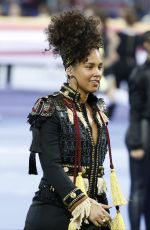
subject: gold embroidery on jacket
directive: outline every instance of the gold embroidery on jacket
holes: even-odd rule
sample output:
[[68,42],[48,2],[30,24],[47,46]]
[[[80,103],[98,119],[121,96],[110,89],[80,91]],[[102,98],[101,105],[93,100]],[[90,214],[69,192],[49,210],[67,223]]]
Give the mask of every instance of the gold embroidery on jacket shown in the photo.
[[[83,116],[82,112],[77,111],[77,115],[78,117],[85,127],[86,128],[87,128],[87,124]],[[68,107],[67,110],[67,111],[69,119],[72,124],[74,124],[73,113]]]

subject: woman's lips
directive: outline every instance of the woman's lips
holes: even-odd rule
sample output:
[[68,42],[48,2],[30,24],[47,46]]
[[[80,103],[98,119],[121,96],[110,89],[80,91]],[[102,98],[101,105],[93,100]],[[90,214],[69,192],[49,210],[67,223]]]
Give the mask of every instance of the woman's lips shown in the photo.
[[90,81],[92,84],[99,85],[99,81],[93,80]]

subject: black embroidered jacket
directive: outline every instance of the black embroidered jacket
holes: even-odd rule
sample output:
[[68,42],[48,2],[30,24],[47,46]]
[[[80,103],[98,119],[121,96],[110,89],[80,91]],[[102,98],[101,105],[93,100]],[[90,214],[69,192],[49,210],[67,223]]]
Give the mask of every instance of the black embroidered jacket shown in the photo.
[[[106,110],[104,102],[102,99],[98,99],[93,94],[89,94],[87,102],[91,107],[93,112],[93,116],[98,128],[98,135],[97,144],[95,145],[93,141],[91,128],[88,119],[85,104],[79,103],[80,95],[66,84],[64,84],[59,93],[38,99],[28,117],[31,125],[31,129],[33,133],[33,140],[31,146],[30,164],[29,173],[36,173],[34,153],[38,153],[43,171],[43,176],[42,180],[48,185],[60,196],[64,203],[70,210],[75,204],[79,203],[85,198],[85,194],[78,188],[74,184],[69,177],[74,175],[74,170],[76,141],[73,111],[69,108],[65,102],[75,104],[76,112],[78,118],[78,122],[80,131],[81,151],[81,159],[82,173],[83,177],[88,178],[89,183],[88,196],[95,198],[97,191],[97,183],[98,177],[102,177],[104,173],[103,164],[107,150],[107,142],[105,132],[104,125],[108,120],[105,114]],[[99,110],[103,118],[103,123],[98,112]],[[77,164],[77,166],[77,172],[79,169]]]
[[150,61],[146,59],[146,62],[142,65],[135,68],[132,73],[129,79],[129,97],[130,107],[129,126],[126,135],[126,144],[129,150],[129,151],[139,149],[149,149],[150,139],[150,134],[149,130],[150,130],[149,126],[150,122]]

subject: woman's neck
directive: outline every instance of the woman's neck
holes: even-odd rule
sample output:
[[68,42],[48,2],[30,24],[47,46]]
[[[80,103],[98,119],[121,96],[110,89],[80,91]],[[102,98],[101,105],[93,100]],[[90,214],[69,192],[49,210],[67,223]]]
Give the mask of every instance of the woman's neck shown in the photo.
[[77,89],[77,86],[72,85],[74,84],[69,84],[70,87],[76,91],[76,89],[80,94],[80,103],[86,103],[89,93],[84,92],[84,91],[79,88]]
[[82,103],[86,103],[87,102],[88,94],[85,93],[80,91],[81,90],[78,90],[80,94],[80,102]]

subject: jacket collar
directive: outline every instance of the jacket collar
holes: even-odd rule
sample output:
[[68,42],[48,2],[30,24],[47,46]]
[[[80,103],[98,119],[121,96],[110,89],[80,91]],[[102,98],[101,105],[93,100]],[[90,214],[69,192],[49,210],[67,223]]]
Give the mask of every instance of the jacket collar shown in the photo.
[[64,83],[60,90],[60,93],[64,95],[63,96],[69,99],[70,100],[74,101],[75,102],[79,102],[80,100],[80,93],[71,88],[68,83]]
[[[63,94],[64,97],[68,98],[68,99],[73,101],[76,102],[80,103],[80,93],[71,88],[68,83],[64,83],[60,90],[60,93]],[[88,97],[87,102],[92,105],[96,103],[97,103],[98,99],[94,94],[90,93],[89,93]]]

